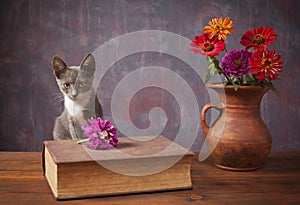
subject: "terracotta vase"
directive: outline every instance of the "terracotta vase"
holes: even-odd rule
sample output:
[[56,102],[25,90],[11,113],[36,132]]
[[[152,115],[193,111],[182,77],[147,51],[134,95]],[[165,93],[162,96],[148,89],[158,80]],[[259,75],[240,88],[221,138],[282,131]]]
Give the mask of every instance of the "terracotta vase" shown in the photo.
[[[212,152],[211,155],[217,167],[229,170],[245,171],[258,169],[262,166],[268,155],[271,149],[272,143],[272,137],[270,132],[261,117],[260,112],[260,107],[262,96],[270,89],[258,86],[240,86],[236,92],[232,86],[223,86],[223,84],[210,84],[207,86],[218,93],[220,99],[220,103],[216,105],[210,103],[205,105],[202,109],[200,119],[201,125],[207,137],[207,145],[208,151]],[[205,118],[207,112],[210,108],[214,108],[220,111],[220,115],[210,128],[207,124]]]

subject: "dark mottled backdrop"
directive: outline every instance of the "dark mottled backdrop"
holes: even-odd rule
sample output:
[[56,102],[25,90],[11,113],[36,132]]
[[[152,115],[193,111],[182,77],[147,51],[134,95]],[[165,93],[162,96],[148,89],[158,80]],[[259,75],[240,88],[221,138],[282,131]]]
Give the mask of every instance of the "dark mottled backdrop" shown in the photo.
[[[300,68],[300,52],[299,48],[300,36],[300,2],[296,0],[167,0],[123,0],[117,1],[101,0],[97,1],[79,0],[57,0],[53,1],[43,0],[38,1],[30,0],[1,0],[0,17],[0,83],[1,109],[0,150],[23,151],[41,151],[43,140],[52,138],[52,130],[55,118],[62,111],[62,105],[55,102],[55,93],[59,92],[53,75],[51,71],[51,58],[56,54],[60,56],[73,65],[79,64],[82,57],[88,52],[92,52],[107,41],[120,35],[135,31],[150,29],[172,32],[191,39],[200,32],[200,28],[204,25],[214,16],[230,16],[235,23],[236,34],[228,39],[231,47],[238,47],[240,35],[248,29],[263,25],[272,27],[278,32],[279,38],[273,48],[278,50],[282,55],[285,70],[281,75],[282,80],[274,83],[279,90],[280,96],[270,92],[265,96],[262,106],[262,114],[273,135],[273,151],[283,151],[300,150]],[[205,95],[206,91],[201,80],[186,64],[175,58],[155,53],[139,53],[118,61],[106,74],[105,78],[112,87],[127,73],[136,68],[153,65],[166,67],[170,67],[184,78],[196,94]],[[169,118],[165,132],[167,136],[176,135],[179,126],[178,105],[172,96],[168,92],[154,88],[145,96],[141,90],[132,100],[131,117],[139,128],[147,127],[147,113],[152,106],[159,106],[164,108]],[[100,96],[107,118],[111,118],[110,101],[113,88],[106,87],[100,88]],[[204,137],[203,132],[200,130],[193,150],[198,151]],[[209,99],[197,97],[200,109]]]

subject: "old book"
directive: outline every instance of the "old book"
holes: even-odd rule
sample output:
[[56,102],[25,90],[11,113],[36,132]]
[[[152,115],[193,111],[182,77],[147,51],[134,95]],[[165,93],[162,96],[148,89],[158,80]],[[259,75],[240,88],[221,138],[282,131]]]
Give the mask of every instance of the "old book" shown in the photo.
[[47,141],[44,142],[43,160],[43,166],[44,174],[56,199],[65,199],[86,197],[137,193],[169,190],[186,189],[192,188],[190,170],[193,153],[172,141],[162,136],[156,137],[143,137],[119,138],[119,143],[115,149],[105,150],[89,150],[86,145],[77,144],[75,140]]

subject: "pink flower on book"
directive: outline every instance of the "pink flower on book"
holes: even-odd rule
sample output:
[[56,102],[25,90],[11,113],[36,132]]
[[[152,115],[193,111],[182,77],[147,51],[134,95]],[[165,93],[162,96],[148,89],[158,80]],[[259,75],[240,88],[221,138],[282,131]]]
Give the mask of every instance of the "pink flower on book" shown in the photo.
[[88,148],[93,149],[107,149],[112,148],[116,146],[118,142],[118,136],[116,130],[116,129],[111,123],[109,120],[102,120],[99,116],[96,120],[92,118],[88,120],[90,124],[90,125],[85,124],[85,125],[81,126],[84,131],[84,135],[88,137],[88,139],[83,140],[78,141],[81,142],[86,141],[88,140],[89,142]]

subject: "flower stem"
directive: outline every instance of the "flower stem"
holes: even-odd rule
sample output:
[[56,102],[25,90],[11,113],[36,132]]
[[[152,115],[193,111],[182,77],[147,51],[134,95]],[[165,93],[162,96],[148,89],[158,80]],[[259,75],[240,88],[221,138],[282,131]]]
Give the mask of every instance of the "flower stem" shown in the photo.
[[226,46],[224,48],[226,54],[228,52],[226,48]]
[[243,76],[239,76],[241,77],[237,79],[239,79],[239,84],[242,85],[243,85]]
[[87,139],[78,140],[77,143],[77,144],[81,144],[85,142],[88,142],[89,140],[89,138],[85,138]]
[[228,84],[229,83],[231,82],[229,78],[227,77],[225,73],[223,73],[224,76]]

